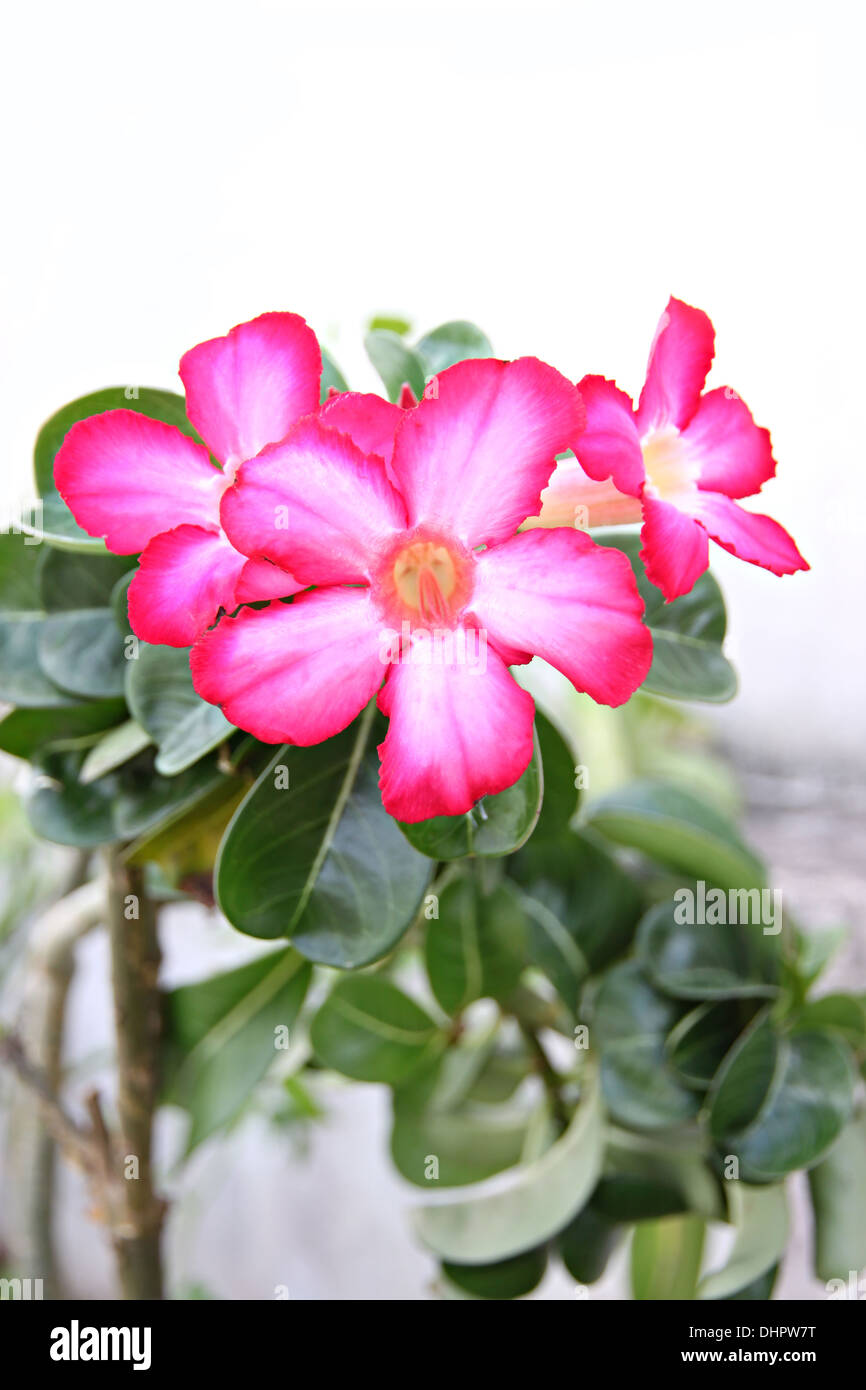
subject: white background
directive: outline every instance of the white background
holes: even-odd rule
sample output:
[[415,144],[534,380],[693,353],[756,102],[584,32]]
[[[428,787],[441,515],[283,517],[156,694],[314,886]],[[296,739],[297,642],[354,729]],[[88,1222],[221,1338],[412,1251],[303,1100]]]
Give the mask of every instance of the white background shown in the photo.
[[3,494],[15,501],[27,488],[32,440],[41,421],[65,400],[112,383],[178,386],[175,367],[184,349],[268,308],[303,312],[360,387],[375,383],[359,344],[364,320],[377,310],[406,313],[420,330],[452,316],[478,320],[504,357],[534,352],[574,377],[599,370],[637,393],[654,324],[671,292],[708,310],[717,327],[716,383],[733,385],[773,433],[780,472],[759,503],[792,529],[814,572],[781,581],[714,551],[717,571],[730,597],[733,651],[743,674],[742,696],[722,717],[744,748],[772,761],[832,768],[866,759],[863,640],[864,562],[862,182],[863,154],[862,10],[853,3],[567,3],[466,0],[366,4],[275,1],[123,4],[79,0],[75,5],[34,3],[7,16],[0,89],[4,138],[2,301]]

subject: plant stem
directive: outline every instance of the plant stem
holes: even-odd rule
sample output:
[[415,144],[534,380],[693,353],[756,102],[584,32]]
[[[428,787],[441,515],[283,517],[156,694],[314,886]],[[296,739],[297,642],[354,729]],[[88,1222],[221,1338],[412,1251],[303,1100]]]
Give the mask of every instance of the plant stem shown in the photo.
[[161,1000],[158,984],[160,959],[155,906],[144,890],[143,870],[125,863],[117,849],[109,854],[108,928],[117,1043],[117,1097],[120,1150],[120,1183],[123,1193],[123,1211],[111,1225],[123,1298],[131,1300],[157,1300],[163,1297],[161,1238],[165,1207],[154,1191],[152,1167],[152,1129],[158,1095],[161,1023]]

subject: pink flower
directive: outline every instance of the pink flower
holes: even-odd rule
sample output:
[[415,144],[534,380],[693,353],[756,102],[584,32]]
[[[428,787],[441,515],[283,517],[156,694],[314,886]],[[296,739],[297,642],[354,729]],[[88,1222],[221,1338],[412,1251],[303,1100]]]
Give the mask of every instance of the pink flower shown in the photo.
[[[285,436],[300,417],[318,409],[321,354],[315,335],[300,316],[288,313],[269,313],[233,328],[227,336],[205,342],[185,353],[180,364],[189,420],[208,447],[198,444],[177,429],[131,410],[113,410],[76,423],[69,431],[55,461],[56,486],[80,525],[91,535],[104,537],[109,550],[119,554],[144,553],[129,590],[129,614],[133,629],[144,641],[186,647],[215,620],[220,607],[232,611],[241,603],[292,595],[301,587],[288,572],[242,554],[233,547],[219,524],[220,500],[241,462]],[[208,451],[224,466],[214,468]]]
[[191,662],[195,687],[206,700],[221,705],[230,721],[266,742],[311,745],[329,738],[347,726],[378,691],[379,708],[391,719],[381,753],[380,781],[386,810],[404,822],[465,813],[483,796],[501,791],[520,778],[532,754],[533,701],[507,670],[538,653],[601,703],[620,704],[641,684],[651,661],[651,636],[641,620],[642,607],[627,558],[574,530],[514,532],[538,501],[558,453],[575,444],[585,416],[579,390],[550,367],[530,357],[510,363],[480,359],[460,363],[437,377],[438,390],[410,409],[347,392],[241,468],[222,500],[221,521],[231,542],[247,555],[288,567],[310,590],[292,600],[225,618],[194,645]]
[[732,500],[754,495],[776,472],[768,430],[758,427],[741,398],[727,386],[701,394],[714,354],[714,331],[708,315],[672,297],[658,325],[638,406],[611,381],[590,374],[579,383],[587,408],[587,426],[575,450],[579,465],[561,465],[551,481],[537,525],[606,524],[643,518],[641,554],[649,577],[670,601],[690,590],[709,562],[709,537],[740,558],[781,575],[809,568],[788,533],[771,518],[747,511]]

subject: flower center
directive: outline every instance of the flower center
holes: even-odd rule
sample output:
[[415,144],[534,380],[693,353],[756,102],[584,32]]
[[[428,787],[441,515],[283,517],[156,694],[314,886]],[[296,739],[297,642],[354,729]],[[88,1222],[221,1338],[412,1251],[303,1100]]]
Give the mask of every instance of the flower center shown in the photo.
[[455,592],[458,582],[458,571],[454,558],[446,546],[434,541],[417,541],[402,549],[395,558],[392,574],[397,594],[404,604],[419,613],[426,620],[446,622],[449,616],[449,599]]
[[692,489],[697,479],[698,468],[690,458],[688,448],[676,427],[668,426],[658,430],[654,430],[642,440],[641,445],[648,489],[655,496],[662,499],[674,497]]

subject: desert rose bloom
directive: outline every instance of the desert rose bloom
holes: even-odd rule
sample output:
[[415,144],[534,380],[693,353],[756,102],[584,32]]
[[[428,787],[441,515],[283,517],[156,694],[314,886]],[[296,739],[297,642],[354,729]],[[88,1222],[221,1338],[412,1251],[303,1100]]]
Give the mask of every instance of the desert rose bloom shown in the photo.
[[788,533],[771,518],[748,511],[732,500],[752,496],[776,473],[769,432],[757,426],[744,402],[727,386],[701,394],[714,354],[714,330],[708,315],[672,297],[658,325],[638,406],[613,382],[591,374],[578,383],[587,408],[587,426],[575,449],[578,462],[561,463],[544,496],[541,514],[528,525],[613,524],[642,518],[642,555],[648,575],[669,601],[689,591],[709,563],[709,538],[740,558],[783,576],[808,567]]
[[[238,552],[220,528],[220,500],[241,462],[285,436],[300,417],[318,409],[322,357],[316,336],[301,317],[288,313],[268,313],[232,329],[227,336],[205,342],[185,353],[180,364],[188,417],[207,447],[198,444],[177,429],[128,409],[109,411],[74,424],[54,461],[56,486],[80,525],[91,535],[103,537],[110,551],[120,554],[144,553],[128,593],[130,623],[138,636],[149,642],[186,647],[215,620],[220,607],[232,611],[241,603],[295,594],[300,586],[291,574]],[[223,466],[214,468],[208,450]]]
[[579,391],[551,367],[528,357],[511,363],[480,359],[457,364],[437,377],[438,394],[407,410],[349,394],[241,467],[222,501],[222,523],[233,544],[249,555],[288,566],[310,590],[291,600],[223,619],[195,643],[191,661],[194,684],[205,700],[221,705],[230,721],[268,743],[317,744],[345,728],[376,693],[390,724],[380,749],[382,794],[387,811],[406,822],[467,812],[481,797],[510,787],[528,766],[532,751],[533,701],[507,670],[537,653],[598,701],[614,705],[624,702],[644,679],[651,660],[651,637],[641,619],[642,607],[627,559],[574,530],[515,532],[538,501],[558,453],[575,444],[585,418]]

